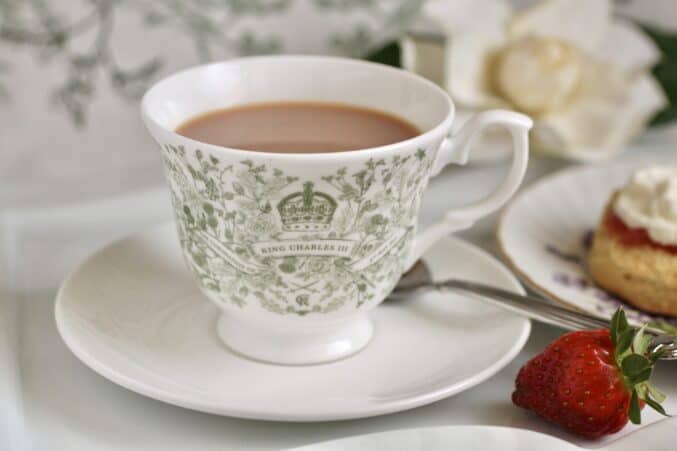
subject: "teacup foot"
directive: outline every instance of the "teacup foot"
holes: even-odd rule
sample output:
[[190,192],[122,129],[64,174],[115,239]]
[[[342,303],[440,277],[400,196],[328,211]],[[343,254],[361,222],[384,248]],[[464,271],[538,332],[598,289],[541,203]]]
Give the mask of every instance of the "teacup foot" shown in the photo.
[[272,363],[288,365],[304,365],[330,362],[347,357],[363,349],[369,342],[373,334],[373,324],[366,315],[340,322],[324,324],[311,330],[276,330],[276,328],[245,322],[238,318],[222,313],[217,322],[217,334],[226,346],[237,353],[249,358]]

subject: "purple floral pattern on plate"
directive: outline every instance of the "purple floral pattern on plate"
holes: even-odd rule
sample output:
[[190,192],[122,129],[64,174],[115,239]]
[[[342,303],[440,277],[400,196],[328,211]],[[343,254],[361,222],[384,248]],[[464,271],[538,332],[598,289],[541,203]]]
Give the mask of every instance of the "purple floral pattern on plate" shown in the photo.
[[658,322],[677,325],[677,318],[666,317],[647,313],[638,310],[596,285],[587,272],[585,261],[585,257],[591,246],[594,233],[590,229],[581,234],[580,244],[574,249],[562,249],[552,244],[546,244],[544,248],[547,253],[563,261],[574,265],[571,273],[560,270],[554,270],[552,274],[552,280],[560,286],[586,293],[590,295],[597,301],[593,306],[595,311],[602,316],[610,317],[617,308],[622,306],[626,311],[629,320],[634,323]]

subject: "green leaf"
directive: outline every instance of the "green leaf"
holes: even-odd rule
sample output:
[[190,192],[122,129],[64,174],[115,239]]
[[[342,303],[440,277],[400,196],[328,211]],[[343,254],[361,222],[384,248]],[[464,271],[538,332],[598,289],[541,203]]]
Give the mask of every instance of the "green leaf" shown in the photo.
[[641,355],[637,354],[630,354],[622,360],[621,365],[622,370],[625,375],[631,378],[636,376],[643,372],[647,369],[651,369],[651,362],[645,357]]
[[628,381],[631,386],[634,386],[640,384],[649,380],[651,376],[653,369],[654,368],[650,367],[643,370],[639,373],[629,378]]
[[643,384],[643,385],[646,389],[652,398],[658,402],[661,403],[666,399],[666,395],[659,390],[651,383],[645,383],[647,384]]
[[619,325],[621,320],[621,316],[624,314],[622,308],[618,308],[611,318],[610,327],[611,339],[614,347],[617,347],[619,333],[622,331]]
[[638,395],[637,391],[633,389],[630,402],[629,411],[629,418],[633,424],[641,424],[641,412]]
[[665,416],[670,416],[665,411],[661,404],[656,401],[650,397],[648,395],[644,400],[648,405],[661,414]]
[[634,334],[634,329],[630,328],[625,330],[617,336],[617,342],[615,346],[614,353],[617,358],[627,351],[631,345]]
[[633,335],[635,329],[630,327],[626,318],[625,314],[622,310],[621,312],[619,325],[619,329],[621,334],[625,333],[629,331],[633,332]]
[[632,346],[634,353],[645,355],[652,340],[652,337],[645,334],[644,332],[647,326],[646,323],[638,330],[633,339]]
[[641,383],[634,386],[634,389],[637,391],[639,399],[642,400],[646,398],[648,392],[647,385],[650,383]]

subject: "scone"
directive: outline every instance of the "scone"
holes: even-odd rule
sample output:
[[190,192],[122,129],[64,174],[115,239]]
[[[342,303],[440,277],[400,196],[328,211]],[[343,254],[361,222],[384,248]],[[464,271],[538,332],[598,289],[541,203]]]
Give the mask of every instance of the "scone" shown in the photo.
[[642,170],[635,174],[627,186],[614,193],[607,205],[596,231],[588,260],[589,270],[595,281],[603,288],[642,310],[654,313],[677,316],[677,167],[656,167]]

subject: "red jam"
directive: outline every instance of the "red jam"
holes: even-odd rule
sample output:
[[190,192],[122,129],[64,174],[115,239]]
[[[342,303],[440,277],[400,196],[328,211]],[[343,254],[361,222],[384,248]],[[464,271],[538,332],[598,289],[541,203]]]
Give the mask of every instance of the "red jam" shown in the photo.
[[604,224],[608,232],[613,234],[620,243],[626,246],[647,246],[667,252],[673,255],[677,255],[677,245],[663,245],[652,240],[645,229],[641,228],[630,228],[613,212],[609,210],[604,220]]

